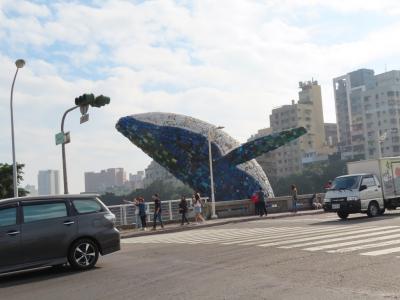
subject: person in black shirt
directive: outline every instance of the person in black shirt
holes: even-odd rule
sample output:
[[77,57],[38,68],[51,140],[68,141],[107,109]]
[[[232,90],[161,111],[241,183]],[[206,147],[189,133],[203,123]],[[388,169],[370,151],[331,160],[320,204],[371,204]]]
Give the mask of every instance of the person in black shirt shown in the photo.
[[266,202],[265,201],[266,196],[262,188],[260,188],[257,194],[258,196],[259,209],[259,213],[260,217],[265,216],[267,216]]
[[159,220],[162,230],[164,227],[162,220],[161,213],[161,201],[158,194],[154,194],[152,198],[153,198],[154,202],[154,207],[153,224],[153,230],[157,229],[156,228],[157,219]]
[[182,215],[181,227],[182,226],[184,225],[184,222],[186,222],[186,224],[189,224],[189,222],[186,216],[186,215],[188,211],[187,202],[185,196],[182,196],[179,205],[179,211]]

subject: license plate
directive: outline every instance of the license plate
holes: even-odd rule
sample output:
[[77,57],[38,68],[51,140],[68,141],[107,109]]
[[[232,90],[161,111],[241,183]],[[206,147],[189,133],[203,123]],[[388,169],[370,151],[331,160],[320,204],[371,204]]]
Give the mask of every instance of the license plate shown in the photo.
[[332,204],[332,209],[340,209],[340,204]]

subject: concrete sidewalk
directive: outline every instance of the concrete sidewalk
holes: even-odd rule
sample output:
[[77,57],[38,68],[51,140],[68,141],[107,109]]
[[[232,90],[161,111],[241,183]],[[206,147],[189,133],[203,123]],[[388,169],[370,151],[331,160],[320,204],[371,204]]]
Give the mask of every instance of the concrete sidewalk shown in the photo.
[[322,209],[318,210],[312,210],[300,211],[296,213],[289,212],[269,214],[267,217],[252,216],[248,216],[228,218],[211,220],[207,220],[205,223],[201,224],[192,223],[188,225],[181,226],[179,222],[166,224],[162,230],[158,223],[156,231],[151,230],[153,222],[149,222],[148,227],[148,231],[144,231],[132,229],[121,229],[120,231],[122,239],[127,238],[158,234],[170,233],[189,230],[203,228],[225,225],[226,224],[232,224],[246,222],[255,221],[263,219],[273,219],[291,217],[312,215],[321,214],[325,212]]

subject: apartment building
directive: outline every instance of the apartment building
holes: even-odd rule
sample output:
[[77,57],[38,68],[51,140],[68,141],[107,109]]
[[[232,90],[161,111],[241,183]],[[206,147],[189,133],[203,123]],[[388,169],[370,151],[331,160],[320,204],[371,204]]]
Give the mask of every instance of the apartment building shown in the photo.
[[306,135],[290,143],[275,150],[268,154],[257,159],[260,164],[269,174],[282,177],[301,172],[305,164],[327,159],[328,155],[333,151],[326,146],[325,129],[323,119],[321,88],[317,81],[313,81],[299,82],[299,99],[297,103],[293,100],[291,104],[282,106],[272,110],[270,117],[271,132],[278,132],[292,128],[303,126],[308,130]]
[[[396,156],[400,155],[399,117],[400,109],[400,71],[390,71],[382,74],[374,75],[374,70],[361,69],[334,79],[334,88],[338,126],[339,144],[342,154],[342,158],[347,159],[367,159],[376,158],[382,156]],[[345,105],[347,108],[347,113],[343,113]]]

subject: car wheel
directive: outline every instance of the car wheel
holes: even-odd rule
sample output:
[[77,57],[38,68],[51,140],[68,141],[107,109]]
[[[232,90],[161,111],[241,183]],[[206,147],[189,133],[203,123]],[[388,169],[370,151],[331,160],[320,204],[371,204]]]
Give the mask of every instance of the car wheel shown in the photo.
[[341,211],[338,211],[337,214],[340,218],[344,220],[348,218],[349,213]]
[[86,270],[90,269],[94,267],[98,259],[99,253],[98,247],[97,247],[96,243],[89,239],[80,239],[74,243],[71,247],[69,251],[68,260],[72,268],[78,270]]
[[375,217],[379,214],[380,208],[379,210],[379,205],[377,203],[373,202],[369,204],[367,212],[368,217]]

